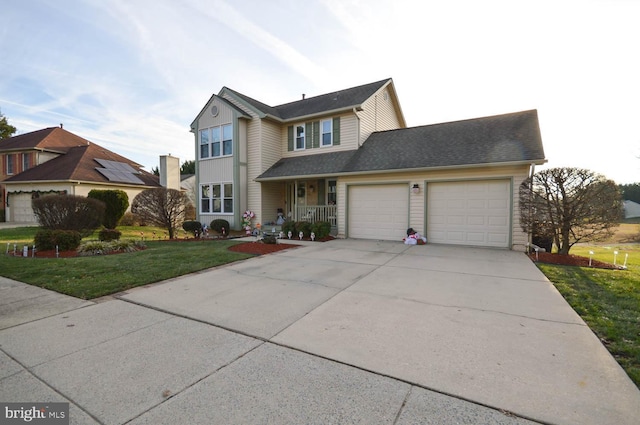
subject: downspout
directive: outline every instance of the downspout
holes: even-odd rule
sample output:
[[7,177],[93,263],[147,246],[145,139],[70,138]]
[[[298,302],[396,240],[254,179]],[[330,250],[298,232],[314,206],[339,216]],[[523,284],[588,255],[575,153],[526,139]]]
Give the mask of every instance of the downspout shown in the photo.
[[528,246],[532,246],[532,238],[533,226],[531,226],[532,221],[533,217],[533,176],[535,172],[535,163],[531,163],[530,166],[529,178],[530,182],[530,190],[529,194],[530,200],[529,217],[530,229],[528,233]]
[[355,107],[354,106],[353,111],[356,117],[357,123],[357,143],[358,149],[361,145],[360,130],[360,118],[357,112],[357,107]]

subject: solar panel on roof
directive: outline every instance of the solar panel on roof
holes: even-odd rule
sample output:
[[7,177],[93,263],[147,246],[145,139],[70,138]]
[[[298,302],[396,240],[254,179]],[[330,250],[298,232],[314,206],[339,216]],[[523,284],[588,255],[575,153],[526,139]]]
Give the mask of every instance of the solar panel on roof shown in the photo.
[[112,169],[135,174],[138,174],[138,171],[126,163],[121,162],[102,159],[94,159],[99,163],[106,169]]
[[94,159],[105,168],[96,167],[96,170],[99,172],[110,181],[137,184],[144,184],[144,182],[135,175],[140,173],[128,164],[120,162],[101,159]]

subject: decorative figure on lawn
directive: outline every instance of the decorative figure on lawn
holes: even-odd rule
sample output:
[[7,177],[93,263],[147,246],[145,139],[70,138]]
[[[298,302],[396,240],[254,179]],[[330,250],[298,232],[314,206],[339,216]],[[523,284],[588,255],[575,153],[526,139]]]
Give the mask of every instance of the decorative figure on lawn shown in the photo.
[[413,228],[409,228],[407,231],[407,236],[404,240],[404,243],[408,245],[422,245],[426,244],[427,239],[416,232]]
[[255,215],[252,211],[248,210],[243,213],[243,217],[241,225],[244,230],[245,230],[246,234],[247,235],[251,235],[251,221],[255,216]]

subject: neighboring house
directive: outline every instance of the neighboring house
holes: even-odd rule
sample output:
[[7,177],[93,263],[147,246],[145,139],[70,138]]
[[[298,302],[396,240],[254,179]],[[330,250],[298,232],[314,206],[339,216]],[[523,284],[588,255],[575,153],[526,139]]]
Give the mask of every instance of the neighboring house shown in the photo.
[[67,131],[60,127],[52,127],[0,140],[0,154],[2,169],[0,185],[3,203],[7,222],[36,222],[31,205],[32,199],[43,195],[55,193],[85,196],[93,189],[106,190],[122,190],[126,192],[131,203],[136,195],[145,189],[165,186],[179,188],[179,158],[164,156],[160,158],[160,178],[142,169],[140,165],[128,159]]
[[631,218],[640,217],[640,204],[633,201],[628,200],[624,200],[623,203],[624,212],[625,216],[625,219]]
[[546,163],[536,110],[447,123],[407,128],[392,79],[373,83],[272,107],[225,87],[208,101],[191,125],[197,151],[198,219],[206,224],[215,218],[224,218],[237,230],[244,210],[251,210],[257,215],[252,224],[272,225],[281,209],[288,220],[330,221],[339,237],[401,241],[409,226],[428,237],[429,243],[439,243],[524,249],[528,237],[519,226],[518,191],[520,183],[532,173],[534,165]]

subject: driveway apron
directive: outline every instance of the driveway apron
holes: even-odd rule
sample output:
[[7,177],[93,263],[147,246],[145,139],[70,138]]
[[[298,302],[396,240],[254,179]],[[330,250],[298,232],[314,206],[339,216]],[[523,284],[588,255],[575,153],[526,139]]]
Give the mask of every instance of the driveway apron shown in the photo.
[[543,422],[563,424],[635,423],[640,414],[640,392],[591,331],[532,262],[522,253],[503,250],[430,245],[409,247],[399,243],[355,240],[337,240],[262,257],[179,279],[149,288],[138,288],[121,298],[199,320],[252,336],[439,392]]

